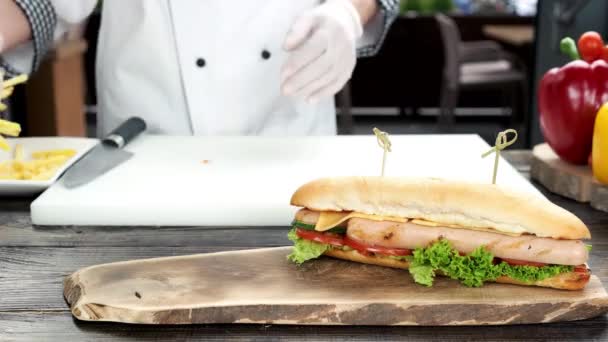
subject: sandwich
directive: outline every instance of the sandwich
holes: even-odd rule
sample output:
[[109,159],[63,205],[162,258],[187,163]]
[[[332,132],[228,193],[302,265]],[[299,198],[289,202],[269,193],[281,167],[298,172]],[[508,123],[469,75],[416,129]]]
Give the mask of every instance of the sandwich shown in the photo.
[[448,277],[466,287],[480,287],[489,282],[572,290],[582,290],[589,281],[591,272],[587,265],[590,247],[582,241],[591,238],[590,232],[584,223],[570,212],[540,196],[516,191],[498,185],[430,178],[364,177],[338,177],[316,179],[299,187],[292,195],[291,205],[298,208],[287,238],[295,244],[287,259],[298,265],[323,256],[361,263],[408,270],[413,281],[423,286],[432,286],[437,276]]

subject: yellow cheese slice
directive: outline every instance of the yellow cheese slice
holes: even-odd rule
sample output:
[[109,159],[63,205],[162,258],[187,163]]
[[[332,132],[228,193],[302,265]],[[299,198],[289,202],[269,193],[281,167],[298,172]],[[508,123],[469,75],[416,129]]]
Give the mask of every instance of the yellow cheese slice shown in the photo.
[[[413,218],[412,223],[419,225],[425,226],[436,227],[442,226],[441,224],[434,222],[418,219],[414,219]],[[447,225],[442,225],[445,226]]]
[[320,212],[319,218],[316,224],[315,230],[320,231],[326,231],[330,229],[338,226],[349,219],[354,218],[362,218],[377,221],[388,221],[399,222],[404,223],[410,220],[406,218],[391,217],[387,216],[372,215],[354,212],[325,212]]
[[495,233],[516,237],[523,235],[522,233],[512,233],[508,232],[500,231],[490,228],[466,227],[450,224],[444,224],[418,219],[412,219],[411,223],[422,226],[437,227],[446,227],[458,229],[464,229],[477,231]]
[[[326,231],[338,226],[339,226],[346,221],[352,218],[360,218],[378,221],[388,221],[404,223],[411,221],[407,218],[373,215],[354,212],[324,212],[326,211],[320,213],[319,218],[314,229],[317,231]],[[502,234],[510,236],[520,236],[523,234],[504,232],[489,228],[464,227],[450,224],[444,224],[418,219],[412,219],[411,223],[421,226],[436,227],[445,227],[478,231]]]

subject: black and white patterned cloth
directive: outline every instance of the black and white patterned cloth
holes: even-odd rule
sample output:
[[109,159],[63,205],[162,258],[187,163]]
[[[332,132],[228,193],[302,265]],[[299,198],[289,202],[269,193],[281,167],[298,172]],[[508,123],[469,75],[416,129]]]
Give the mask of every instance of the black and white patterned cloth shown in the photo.
[[[30,26],[32,34],[32,43],[34,51],[31,69],[33,72],[39,67],[44,57],[49,50],[53,42],[54,33],[57,23],[57,17],[53,6],[49,0],[14,0],[26,16]],[[8,78],[24,72],[18,70],[0,58],[0,67],[6,71]]]
[[399,15],[400,11],[400,0],[377,0],[380,7],[380,13],[383,19],[383,25],[381,34],[378,37],[378,39],[370,45],[363,46],[359,48],[357,52],[359,57],[370,57],[376,55],[382,46],[389,31],[392,25],[396,19]]

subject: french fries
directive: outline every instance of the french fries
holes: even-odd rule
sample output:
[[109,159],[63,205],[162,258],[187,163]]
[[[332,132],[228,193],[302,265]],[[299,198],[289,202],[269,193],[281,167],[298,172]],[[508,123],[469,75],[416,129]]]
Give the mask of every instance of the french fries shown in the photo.
[[[6,161],[0,163],[0,180],[46,180],[51,179],[62,166],[77,153],[70,149],[38,151],[33,152],[30,159],[26,159],[23,145],[17,144],[14,149],[13,154],[13,159]],[[10,146],[3,136],[18,137],[21,133],[21,126],[17,123],[12,122],[0,119],[0,148],[6,151],[10,151]],[[28,79],[27,75],[21,75],[3,82],[0,92],[0,100],[3,100],[11,96],[16,85],[26,82]],[[8,108],[0,101],[0,113]],[[2,70],[0,68],[0,79],[4,77]]]
[[10,146],[6,140],[7,139],[3,138],[0,134],[0,149],[5,150],[3,151],[8,151],[10,150]]
[[[10,149],[9,145],[3,136],[3,135],[17,137],[21,132],[21,128],[19,124],[15,123],[5,120],[0,119],[0,149],[7,151],[11,150]],[[0,100],[3,100],[7,98],[12,95],[15,86],[22,83],[26,82],[28,79],[27,75],[21,75],[6,81],[2,83],[2,89],[0,89]],[[0,112],[4,111],[8,108],[0,101]],[[4,78],[4,72],[0,69],[0,78]]]
[[24,74],[16,77],[12,78],[8,80],[3,83],[3,88],[6,89],[14,88],[14,86],[27,82],[28,78],[28,76]]
[[32,158],[35,159],[48,159],[52,157],[65,157],[69,158],[73,157],[76,153],[76,151],[69,149],[65,149],[63,150],[55,150],[41,151],[33,152],[32,154]]
[[11,122],[6,120],[0,119],[0,149],[7,151],[9,151],[10,147],[3,135],[15,137],[19,136],[21,132],[21,127],[19,124]]
[[20,135],[21,131],[21,127],[19,124],[5,120],[0,119],[0,134],[16,137]]
[[4,162],[0,162],[0,180],[46,180],[51,179],[60,168],[73,157],[76,155],[76,151],[69,149],[37,151],[33,152],[30,159],[26,160],[23,145],[17,144],[14,149],[13,155],[13,159]]
[[[3,100],[7,98],[12,95],[15,86],[19,84],[27,82],[29,76],[25,75],[21,75],[16,77],[15,77],[6,81],[2,83],[2,89],[0,89],[0,100]],[[0,112],[4,111],[8,108],[0,101]],[[4,71],[0,68],[0,76],[3,80],[4,76]]]

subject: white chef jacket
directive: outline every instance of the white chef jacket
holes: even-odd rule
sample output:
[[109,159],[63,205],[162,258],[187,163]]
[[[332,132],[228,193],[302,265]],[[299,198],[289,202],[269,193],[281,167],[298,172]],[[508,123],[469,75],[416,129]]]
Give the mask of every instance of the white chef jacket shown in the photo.
[[[332,135],[336,133],[336,116],[334,98],[327,98],[313,104],[282,95],[280,89],[280,70],[288,56],[282,47],[286,35],[298,15],[320,4],[321,0],[268,0],[262,1],[240,0],[104,0],[97,59],[98,135],[105,135],[130,116],[139,116],[147,122],[149,132],[156,134],[185,135]],[[57,26],[54,32],[55,40],[70,25],[82,21],[95,8],[96,0],[50,0],[57,16]],[[364,35],[357,44],[361,51],[372,46],[375,50],[384,37],[398,6],[398,0],[388,0],[395,7],[391,13],[384,7],[366,28]],[[29,70],[35,44],[31,42],[8,54],[5,59],[18,69]]]

